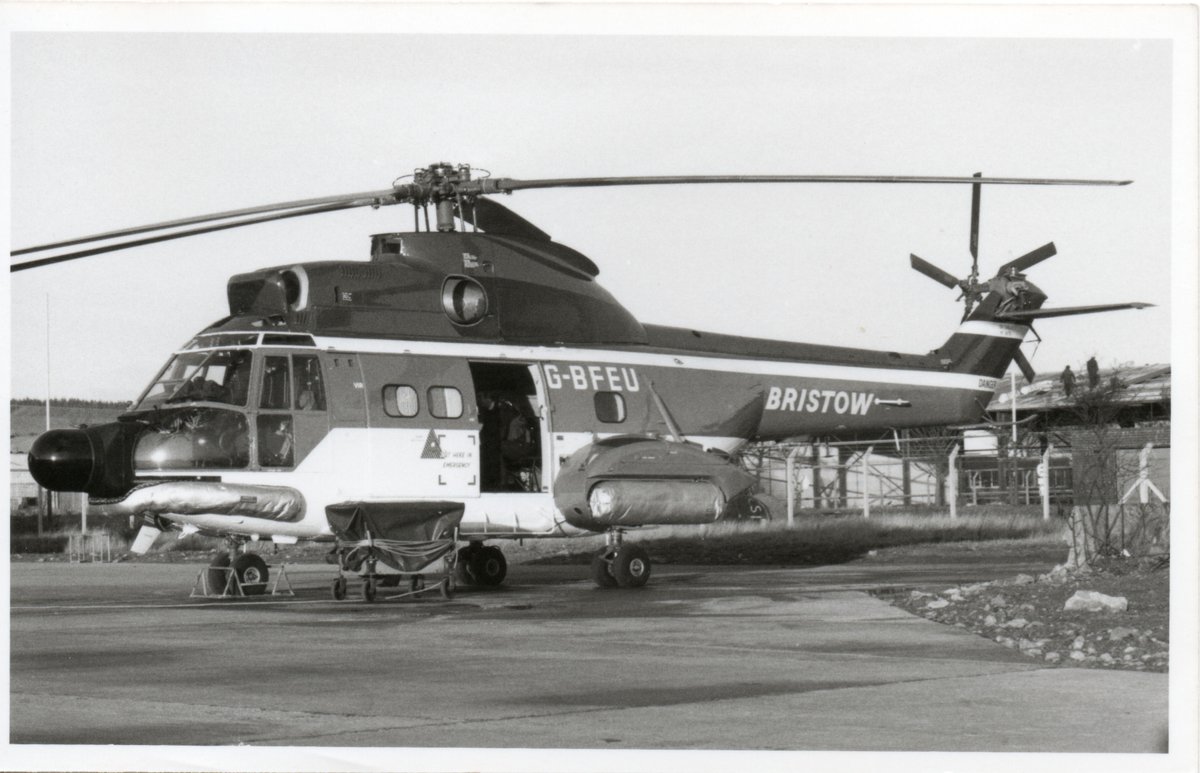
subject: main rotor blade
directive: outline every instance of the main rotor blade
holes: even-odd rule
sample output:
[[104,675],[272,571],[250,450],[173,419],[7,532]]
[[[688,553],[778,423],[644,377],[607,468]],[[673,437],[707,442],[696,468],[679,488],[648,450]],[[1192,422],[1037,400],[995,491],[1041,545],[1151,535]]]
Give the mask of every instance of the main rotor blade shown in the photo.
[[1056,249],[1054,243],[1048,243],[1032,251],[1001,266],[997,272],[997,276],[1001,276],[1013,269],[1020,272],[1055,255]]
[[910,254],[910,263],[911,267],[930,278],[947,287],[953,289],[960,286],[958,279],[949,273],[920,258],[914,254]]
[[1057,185],[1128,185],[1132,180],[1101,180],[1079,179],[990,177],[839,175],[683,175],[679,176],[566,178],[551,179],[521,180],[507,178],[486,178],[476,181],[480,186],[477,191],[485,193],[547,188],[686,184],[753,183],[879,183],[910,184],[948,184]]
[[363,204],[333,204],[324,206],[278,213],[231,222],[221,223],[209,226],[150,237],[143,239],[98,247],[10,265],[11,273],[110,252],[186,237],[260,223],[352,208]]
[[310,214],[314,212],[331,211],[320,208],[328,205],[371,206],[381,206],[399,203],[395,189],[386,190],[277,203],[202,215],[106,232],[15,250],[9,254],[15,257],[35,252],[156,231],[252,215],[307,208],[313,208],[300,214]]
[[1031,364],[1022,351],[1018,348],[1015,352],[1014,357],[1015,362],[1024,376],[1027,383],[1032,383],[1036,376],[1036,372]]
[[456,205],[456,213],[465,221],[474,225],[489,234],[522,238],[540,241],[551,241],[551,237],[531,222],[503,205],[488,198],[478,197],[474,202],[463,207],[461,213]]
[[1002,320],[1025,321],[1037,319],[1086,314],[1128,309],[1139,309],[1153,307],[1154,304],[1139,302],[1068,307],[1028,310],[1016,310],[996,313],[995,318]]

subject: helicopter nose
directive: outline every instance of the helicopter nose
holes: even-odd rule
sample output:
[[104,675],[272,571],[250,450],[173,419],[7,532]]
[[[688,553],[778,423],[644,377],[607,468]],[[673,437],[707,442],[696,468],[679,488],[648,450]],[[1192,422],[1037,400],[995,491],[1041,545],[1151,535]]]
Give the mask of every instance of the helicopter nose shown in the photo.
[[28,456],[29,470],[33,478],[43,487],[51,491],[70,492],[84,491],[92,475],[95,464],[95,459],[91,442],[85,430],[70,429],[66,430],[52,430],[42,434],[34,441]]

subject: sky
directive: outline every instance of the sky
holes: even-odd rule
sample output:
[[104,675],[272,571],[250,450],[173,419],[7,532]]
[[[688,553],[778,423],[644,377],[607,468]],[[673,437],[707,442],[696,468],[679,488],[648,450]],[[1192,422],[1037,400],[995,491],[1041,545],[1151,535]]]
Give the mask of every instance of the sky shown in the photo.
[[[1051,240],[1059,254],[1029,273],[1054,306],[1133,301],[1157,304],[1151,309],[1043,321],[1036,326],[1044,341],[1024,347],[1039,371],[1054,372],[1095,355],[1102,365],[1171,361],[1172,44],[1165,40],[779,35],[769,27],[754,35],[202,34],[179,32],[20,32],[11,39],[11,242],[14,247],[225,209],[389,187],[394,178],[435,161],[472,164],[504,177],[699,174],[991,175],[1135,180],[1127,187],[988,187],[983,192],[980,244],[982,273]],[[949,337],[962,313],[955,294],[908,268],[912,252],[962,277],[968,272],[970,189],[965,186],[800,185],[619,188],[519,192],[502,202],[598,263],[601,283],[643,322],[770,338],[909,352],[927,352]],[[13,397],[43,397],[49,380],[52,395],[115,400],[134,399],[176,347],[226,312],[225,283],[232,274],[277,264],[332,259],[367,260],[370,233],[410,229],[411,209],[396,207],[324,215],[227,231],[11,275],[11,388]]]

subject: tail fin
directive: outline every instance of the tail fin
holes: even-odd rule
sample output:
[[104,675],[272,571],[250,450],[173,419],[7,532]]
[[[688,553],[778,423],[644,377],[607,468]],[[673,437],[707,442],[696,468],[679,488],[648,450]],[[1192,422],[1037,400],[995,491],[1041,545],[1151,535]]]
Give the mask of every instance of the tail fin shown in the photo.
[[970,373],[989,378],[1001,378],[1017,355],[1021,343],[1030,329],[1028,325],[1018,322],[998,320],[996,315],[1004,298],[1003,293],[993,292],[988,294],[945,342],[930,354],[940,360],[945,368],[951,372]]

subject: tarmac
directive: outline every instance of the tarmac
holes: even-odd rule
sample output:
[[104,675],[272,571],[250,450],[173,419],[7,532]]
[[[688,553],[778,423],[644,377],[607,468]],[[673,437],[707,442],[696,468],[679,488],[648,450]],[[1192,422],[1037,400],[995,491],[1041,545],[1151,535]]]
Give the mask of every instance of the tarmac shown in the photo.
[[504,749],[665,749],[1037,752],[1162,752],[1167,740],[1167,675],[1050,666],[966,631],[917,618],[869,594],[867,589],[994,579],[1049,567],[1018,558],[1008,561],[871,565],[869,560],[818,568],[657,566],[647,588],[597,590],[582,566],[511,566],[505,585],[495,589],[460,588],[452,599],[362,601],[353,582],[344,602],[329,598],[334,568],[321,564],[287,565],[286,576],[296,596],[239,600],[192,599],[187,595],[202,565],[19,563],[11,565],[10,742],[14,744],[127,744],[361,747],[486,747]]

